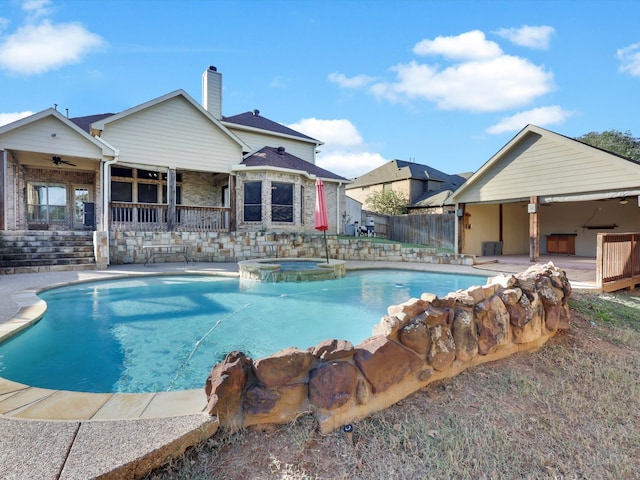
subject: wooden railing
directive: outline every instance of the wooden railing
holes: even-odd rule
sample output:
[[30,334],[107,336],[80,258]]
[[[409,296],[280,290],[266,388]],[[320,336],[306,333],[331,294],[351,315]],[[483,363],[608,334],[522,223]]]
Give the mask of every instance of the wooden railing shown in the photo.
[[605,293],[626,288],[634,289],[636,284],[640,284],[640,233],[599,233],[597,237],[597,257],[596,261],[597,269],[596,275],[598,285]]
[[196,206],[176,205],[175,220],[170,223],[168,204],[152,204],[117,202],[110,202],[110,213],[111,229],[115,231],[165,231],[204,232],[229,231],[230,209],[226,207]]

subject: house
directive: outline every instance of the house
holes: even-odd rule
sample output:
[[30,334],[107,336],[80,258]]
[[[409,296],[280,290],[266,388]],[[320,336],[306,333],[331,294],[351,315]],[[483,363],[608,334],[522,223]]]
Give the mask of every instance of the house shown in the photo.
[[[0,231],[95,231],[99,236],[94,241],[98,257],[123,263],[141,261],[134,252],[118,253],[117,240],[123,232],[137,238],[135,243],[155,241],[147,234],[154,232],[199,234],[268,231],[302,233],[314,231],[315,179],[320,176],[325,184],[331,231],[339,234],[343,225],[339,213],[344,211],[346,179],[316,166],[316,152],[321,142],[262,116],[258,110],[227,117],[222,115],[222,77],[215,67],[208,67],[202,75],[202,105],[183,90],[177,90],[121,112],[69,118],[52,108],[0,127]],[[192,237],[194,243],[202,242],[202,238]]]
[[347,186],[347,196],[362,203],[366,210],[367,198],[370,194],[388,189],[402,195],[409,200],[409,213],[444,213],[453,210],[453,205],[448,202],[449,195],[465,182],[466,178],[462,175],[449,175],[427,165],[399,160],[391,160],[385,164],[357,178]]
[[640,193],[640,165],[632,160],[613,154],[551,131],[532,125],[527,125],[468,179],[466,183],[453,193],[451,199],[455,204],[458,217],[456,233],[458,253],[481,255],[501,253],[505,255],[529,255],[531,261],[537,261],[540,254],[557,254],[596,257],[597,233],[638,231],[640,212],[638,200]]

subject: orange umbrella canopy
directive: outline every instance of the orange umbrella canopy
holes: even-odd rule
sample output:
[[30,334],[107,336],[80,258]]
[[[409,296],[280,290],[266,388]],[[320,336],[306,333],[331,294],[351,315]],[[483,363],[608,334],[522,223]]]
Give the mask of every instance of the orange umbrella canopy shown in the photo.
[[324,231],[328,230],[329,226],[326,202],[325,188],[322,179],[317,178],[316,183],[316,192],[315,215],[315,219],[314,228],[317,230]]

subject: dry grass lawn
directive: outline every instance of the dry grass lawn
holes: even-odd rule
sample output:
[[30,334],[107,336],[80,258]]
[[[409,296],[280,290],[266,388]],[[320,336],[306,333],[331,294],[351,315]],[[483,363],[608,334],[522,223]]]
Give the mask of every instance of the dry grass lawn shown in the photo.
[[518,355],[466,371],[455,378],[428,386],[392,407],[355,424],[350,436],[342,431],[321,435],[310,417],[301,418],[289,425],[233,433],[222,432],[186,453],[178,460],[146,477],[153,480],[168,479],[363,479],[635,479],[640,478],[640,296],[628,293],[612,295],[574,294],[572,301],[572,324],[570,330],[559,334],[538,352]]

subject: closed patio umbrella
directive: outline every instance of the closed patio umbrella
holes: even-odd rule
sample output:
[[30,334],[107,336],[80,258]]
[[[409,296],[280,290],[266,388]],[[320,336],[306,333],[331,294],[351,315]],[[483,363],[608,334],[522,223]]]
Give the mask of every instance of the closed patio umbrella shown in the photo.
[[329,264],[328,247],[326,233],[329,227],[326,202],[325,188],[322,179],[318,177],[316,181],[316,193],[315,216],[314,229],[324,232],[324,236],[326,255],[327,264]]

